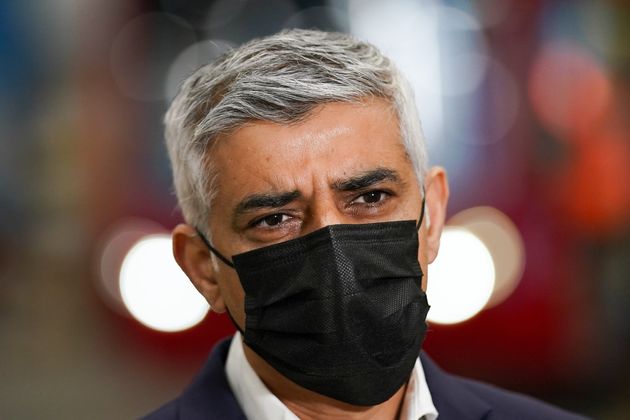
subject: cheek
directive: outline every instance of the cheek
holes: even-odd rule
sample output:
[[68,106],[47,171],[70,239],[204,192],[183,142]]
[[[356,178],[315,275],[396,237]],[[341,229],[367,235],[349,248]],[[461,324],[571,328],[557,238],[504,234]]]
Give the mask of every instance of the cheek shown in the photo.
[[235,321],[242,327],[244,326],[245,315],[244,312],[244,291],[239,280],[238,276],[234,270],[226,267],[218,276],[218,284],[225,303]]

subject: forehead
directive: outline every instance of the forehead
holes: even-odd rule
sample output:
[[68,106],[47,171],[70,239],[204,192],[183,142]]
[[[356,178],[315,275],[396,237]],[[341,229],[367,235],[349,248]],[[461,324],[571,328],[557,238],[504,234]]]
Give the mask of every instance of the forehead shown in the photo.
[[401,140],[398,120],[389,103],[379,98],[359,103],[329,103],[316,108],[304,121],[287,125],[268,122],[253,122],[228,135],[217,139],[211,158],[217,179],[215,210],[248,194],[269,191],[297,190],[308,196],[328,182],[376,167],[388,167],[402,173],[413,172],[413,168]]

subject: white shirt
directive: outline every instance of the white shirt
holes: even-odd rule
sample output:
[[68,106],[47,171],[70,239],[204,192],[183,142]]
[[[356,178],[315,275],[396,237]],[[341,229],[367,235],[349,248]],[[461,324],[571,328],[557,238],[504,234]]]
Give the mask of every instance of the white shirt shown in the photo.
[[[232,340],[227,358],[225,370],[229,384],[239,404],[243,410],[247,418],[265,420],[299,420],[297,416],[292,412],[273,394],[267,388],[250,365],[244,354],[241,334],[237,332]],[[431,397],[425,378],[424,372],[419,357],[413,369],[404,398],[401,413],[399,420],[435,420],[438,414]]]

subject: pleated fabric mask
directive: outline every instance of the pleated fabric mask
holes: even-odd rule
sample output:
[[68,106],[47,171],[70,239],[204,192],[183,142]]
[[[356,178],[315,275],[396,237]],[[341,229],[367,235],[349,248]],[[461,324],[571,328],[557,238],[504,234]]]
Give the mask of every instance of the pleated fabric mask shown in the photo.
[[209,249],[224,262],[236,270],[245,293],[245,316],[244,343],[284,376],[303,387],[318,393],[353,405],[372,406],[388,400],[408,379],[417,359],[426,331],[426,317],[429,307],[426,296],[421,287],[423,274],[418,261],[418,230],[424,214],[424,199],[419,223],[413,220],[376,223],[330,225],[298,238],[235,255],[231,261],[222,255],[199,233]]

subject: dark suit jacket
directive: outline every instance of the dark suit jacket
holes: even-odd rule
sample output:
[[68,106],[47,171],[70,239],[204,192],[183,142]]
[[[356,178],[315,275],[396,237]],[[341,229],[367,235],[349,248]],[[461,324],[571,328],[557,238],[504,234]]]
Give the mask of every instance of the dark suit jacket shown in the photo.
[[[549,419],[566,420],[583,418],[525,396],[502,390],[489,385],[448,374],[441,370],[426,354],[421,353],[421,361],[433,402],[439,414],[437,420],[481,420],[506,419],[510,420],[531,419]],[[144,418],[144,420],[165,420],[246,419],[228,383],[225,371],[225,366],[230,340],[225,340],[216,346],[202,370],[180,396]]]

